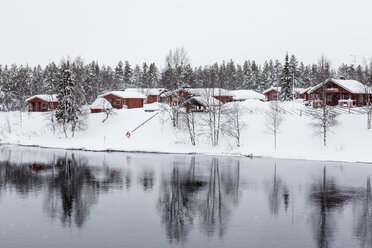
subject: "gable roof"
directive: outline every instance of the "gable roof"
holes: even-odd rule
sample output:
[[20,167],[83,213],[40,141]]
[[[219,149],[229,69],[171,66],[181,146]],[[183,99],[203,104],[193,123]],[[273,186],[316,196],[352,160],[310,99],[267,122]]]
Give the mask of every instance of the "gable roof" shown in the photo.
[[[340,87],[354,94],[365,94],[366,92],[366,86],[360,82],[355,80],[334,79],[333,79],[328,79],[327,81],[326,79],[326,84],[330,82],[332,82],[339,86]],[[323,83],[321,83],[317,85],[310,90],[309,89],[309,93],[311,93],[320,88],[321,86],[322,88]]]
[[231,96],[232,98],[233,94],[231,92],[225,89],[221,88],[184,88],[183,90],[188,93],[197,96],[203,96],[207,95],[220,96]]
[[233,100],[241,100],[254,99],[265,100],[265,96],[264,95],[253,90],[233,90],[229,91],[231,92],[233,96]]
[[273,86],[269,88],[264,91],[263,90],[263,94],[265,94],[273,90],[278,91],[280,94],[281,90],[281,87],[277,87]]
[[167,91],[165,88],[128,88],[124,90],[128,92],[137,92],[143,94],[147,96],[153,95],[157,96]]
[[58,102],[57,95],[55,94],[51,95],[41,94],[39,95],[35,95],[30,97],[25,100],[26,102],[27,100],[27,102],[37,98],[43,101],[48,102]]
[[147,97],[143,94],[139,92],[136,90],[127,90],[123,91],[113,91],[107,92],[99,96],[100,97],[104,97],[111,94],[121,98],[134,99],[146,99]]
[[103,110],[108,109],[112,109],[112,105],[104,98],[103,97],[99,97],[91,104],[90,109],[99,109]]

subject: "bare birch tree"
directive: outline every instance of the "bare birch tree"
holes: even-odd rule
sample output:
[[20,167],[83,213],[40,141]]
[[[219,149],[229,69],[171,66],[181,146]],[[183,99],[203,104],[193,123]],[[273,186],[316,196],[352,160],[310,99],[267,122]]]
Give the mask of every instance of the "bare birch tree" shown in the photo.
[[210,137],[212,146],[217,146],[219,142],[220,133],[221,129],[222,109],[222,102],[216,99],[215,97],[221,95],[221,89],[210,88],[206,88],[206,89],[202,98],[204,101],[206,108],[206,112],[208,113],[204,116],[203,120],[204,124],[208,127],[208,136]]
[[365,77],[364,88],[365,96],[364,94],[365,100],[364,98],[365,104],[363,107],[366,112],[367,118],[367,129],[371,129],[372,115],[372,69],[372,58],[369,66],[366,60],[364,61],[365,65]]
[[269,133],[273,135],[274,139],[274,147],[276,150],[277,146],[277,138],[283,119],[284,121],[284,117],[283,115],[280,111],[279,105],[279,101],[271,101],[270,104],[269,109],[266,113],[266,125],[269,132]]
[[333,107],[327,105],[326,92],[326,82],[325,80],[322,84],[321,89],[322,90],[321,97],[321,108],[319,109],[314,108],[311,114],[313,121],[311,124],[314,130],[316,135],[321,135],[323,138],[323,145],[326,146],[327,144],[327,135],[330,129],[338,124],[337,118],[339,114],[335,111]]
[[191,144],[194,146],[196,145],[197,129],[196,113],[192,111],[187,111],[185,108],[181,113],[182,127],[184,127],[187,129],[189,136]]
[[224,134],[235,139],[238,148],[241,144],[241,134],[245,127],[246,128],[247,124],[243,122],[242,118],[243,114],[243,110],[239,104],[240,103],[233,103],[231,107],[224,110],[224,119],[222,131]]

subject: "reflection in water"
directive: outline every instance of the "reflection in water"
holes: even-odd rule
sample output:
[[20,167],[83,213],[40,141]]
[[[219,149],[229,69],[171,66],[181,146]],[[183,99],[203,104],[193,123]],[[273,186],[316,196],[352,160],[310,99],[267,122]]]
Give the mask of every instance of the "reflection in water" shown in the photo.
[[230,166],[223,167],[223,173],[221,173],[221,169],[216,158],[212,158],[208,176],[199,176],[198,169],[205,169],[204,165],[197,169],[195,163],[195,158],[193,157],[188,168],[183,167],[176,164],[174,166],[170,178],[163,177],[160,198],[158,202],[158,208],[161,213],[162,221],[165,226],[167,236],[170,242],[182,243],[186,241],[188,233],[190,232],[197,217],[202,229],[209,236],[216,232],[222,236],[226,227],[227,220],[231,212],[231,205],[238,203],[239,179],[239,164],[235,165],[233,170]]
[[357,219],[357,226],[355,230],[355,234],[356,236],[360,241],[360,246],[364,248],[365,247],[372,247],[372,214],[371,191],[371,186],[370,177],[368,177],[367,180],[366,190],[365,191],[361,198],[362,202],[360,208],[359,206],[359,211]]
[[154,181],[155,179],[154,174],[155,174],[153,170],[151,169],[145,169],[144,171],[143,169],[138,179],[139,182],[142,186],[144,191],[152,190],[152,189],[154,185]]
[[47,193],[44,203],[44,209],[52,219],[58,217],[64,226],[69,226],[73,223],[78,227],[82,226],[89,215],[90,209],[93,205],[97,203],[99,193],[108,191],[110,189],[122,187],[122,179],[121,172],[116,170],[110,170],[107,166],[101,167],[88,167],[85,160],[76,160],[73,153],[69,158],[66,153],[65,157],[58,158],[54,164],[23,164],[19,165],[2,162],[0,165],[0,181],[1,189],[5,189],[8,185],[16,189],[18,195],[26,197],[30,191],[39,191],[46,187]]
[[284,207],[285,211],[287,211],[289,203],[289,191],[286,185],[282,180],[277,174],[277,167],[275,163],[274,169],[274,173],[272,181],[267,184],[268,185],[269,195],[269,204],[270,214],[276,216],[279,214],[280,204],[281,206],[281,201],[284,200]]
[[342,208],[355,196],[357,196],[357,191],[353,190],[344,190],[339,187],[335,182],[334,178],[328,179],[326,175],[326,166],[323,169],[323,176],[321,182],[316,183],[312,185],[310,196],[310,201],[314,204],[316,208],[315,210],[316,212],[312,214],[312,223],[314,231],[317,247],[324,248],[331,247],[336,226],[333,216],[334,211]]

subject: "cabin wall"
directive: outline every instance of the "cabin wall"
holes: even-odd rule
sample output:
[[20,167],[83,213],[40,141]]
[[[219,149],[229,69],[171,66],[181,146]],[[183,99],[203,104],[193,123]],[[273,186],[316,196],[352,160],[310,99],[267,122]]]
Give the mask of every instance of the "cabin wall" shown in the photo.
[[277,97],[278,99],[280,93],[278,94],[279,93],[275,90],[270,90],[270,91],[265,93],[265,94],[267,101],[270,101],[277,100]]
[[58,106],[58,102],[47,102],[43,100],[38,98],[31,99],[33,100],[28,101],[29,106],[28,109],[29,112],[47,112],[56,109]]

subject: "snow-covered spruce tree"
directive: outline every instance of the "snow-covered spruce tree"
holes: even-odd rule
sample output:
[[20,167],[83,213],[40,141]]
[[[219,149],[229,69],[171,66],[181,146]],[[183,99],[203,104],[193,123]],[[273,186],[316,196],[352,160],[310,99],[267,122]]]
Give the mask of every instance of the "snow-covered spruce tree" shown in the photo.
[[115,68],[115,73],[116,87],[120,88],[124,88],[124,66],[122,62],[123,61],[119,61],[117,66]]
[[327,137],[328,133],[331,129],[332,128],[338,124],[337,118],[338,114],[333,107],[327,105],[326,92],[326,82],[325,80],[322,84],[321,89],[322,90],[321,97],[321,108],[319,109],[314,108],[312,112],[311,111],[312,119],[313,119],[311,125],[313,127],[315,135],[321,135],[323,138],[323,145],[326,146],[327,144]]
[[[60,68],[59,82],[58,87],[58,106],[56,112],[56,118],[58,123],[62,125],[65,136],[68,138],[67,130],[70,129],[73,138],[77,128],[82,128],[85,122],[84,120],[86,116],[82,110],[83,104],[83,100],[79,99],[83,94],[80,85],[75,81],[73,73],[73,69],[78,70],[71,65],[69,60],[65,61],[62,61]],[[79,65],[75,64],[74,67],[79,67]]]
[[280,79],[281,91],[280,99],[283,101],[287,101],[292,100],[292,77],[290,74],[290,68],[288,54],[287,52],[285,59],[285,62],[281,75]]
[[23,68],[22,64],[18,69],[16,73],[15,77],[13,77],[14,90],[14,94],[16,101],[17,110],[19,111],[20,123],[20,127],[22,127],[22,112],[26,110],[27,104],[26,99],[29,93],[29,89],[31,78],[30,73],[31,75],[31,70],[28,66]]
[[124,78],[123,76],[124,84],[124,88],[125,88],[129,87],[132,83],[133,71],[128,61],[125,61],[124,72]]
[[284,117],[280,111],[279,102],[280,101],[271,101],[270,104],[269,109],[266,113],[266,126],[269,133],[273,135],[274,139],[274,147],[276,150],[277,146],[277,138],[282,122],[284,119]]

